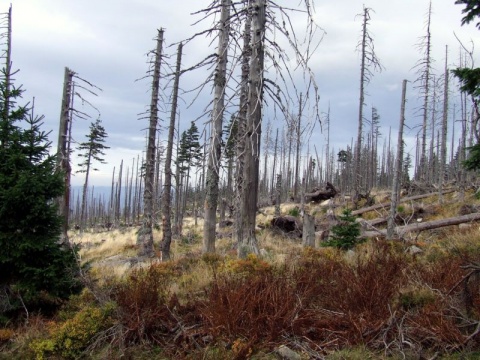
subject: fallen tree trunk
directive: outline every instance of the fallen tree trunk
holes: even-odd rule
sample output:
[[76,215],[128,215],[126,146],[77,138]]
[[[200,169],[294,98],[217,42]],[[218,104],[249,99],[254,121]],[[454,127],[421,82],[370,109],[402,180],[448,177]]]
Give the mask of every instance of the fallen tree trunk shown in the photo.
[[310,193],[305,193],[304,198],[306,203],[311,202],[319,203],[319,202],[327,200],[332,198],[336,196],[337,192],[336,188],[329,182],[328,183],[327,181],[325,190],[318,189],[314,189],[314,191]]
[[[363,208],[353,211],[352,210],[352,215],[359,215],[364,213],[367,212],[379,209],[385,209],[385,210],[389,209],[391,204],[390,203],[383,203]],[[412,201],[433,196],[438,196],[438,192],[434,192],[436,193],[431,193],[419,195],[417,195],[400,199],[400,203],[406,202],[408,201]],[[443,194],[446,194],[454,192],[456,190],[451,189],[443,192]]]
[[[472,214],[432,221],[420,223],[416,223],[402,226],[395,227],[395,233],[401,237],[405,234],[411,232],[418,232],[449,226],[476,221],[480,221],[480,213],[472,213]],[[366,238],[378,236],[386,236],[388,230],[384,229],[375,229],[377,230],[364,231],[361,236],[362,238]],[[362,222],[367,226],[369,226],[369,222]]]

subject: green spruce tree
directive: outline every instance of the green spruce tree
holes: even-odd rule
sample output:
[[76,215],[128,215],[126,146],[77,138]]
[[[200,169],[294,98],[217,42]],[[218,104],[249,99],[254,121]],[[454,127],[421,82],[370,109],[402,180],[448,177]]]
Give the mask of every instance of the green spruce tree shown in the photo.
[[103,157],[105,154],[105,150],[110,148],[104,144],[106,137],[107,139],[107,134],[104,128],[101,124],[101,120],[97,118],[96,122],[90,124],[90,131],[87,136],[87,141],[79,144],[77,149],[82,152],[78,156],[84,159],[79,165],[80,169],[76,172],[85,173],[85,181],[83,187],[82,204],[81,209],[80,226],[83,231],[86,224],[86,204],[88,184],[89,176],[91,171],[98,171],[97,168],[92,167],[94,161],[104,164],[106,163]]
[[16,100],[21,97],[23,90],[6,81],[9,77],[8,70],[3,69],[0,74],[0,264],[0,291],[8,296],[1,298],[0,310],[3,316],[8,316],[9,312],[35,305],[40,307],[48,301],[51,305],[67,297],[79,288],[76,276],[78,270],[74,249],[59,244],[61,219],[58,215],[54,199],[63,194],[63,176],[55,171],[56,158],[49,153],[51,143],[47,140],[49,134],[41,130],[43,117],[36,117],[28,106],[18,106]]
[[202,148],[199,142],[199,133],[198,128],[192,120],[190,128],[183,132],[181,136],[179,152],[176,164],[179,168],[179,172],[182,179],[185,178],[185,181],[179,181],[184,184],[182,207],[180,217],[184,217],[182,215],[185,209],[191,171],[193,167],[199,166],[202,158]]

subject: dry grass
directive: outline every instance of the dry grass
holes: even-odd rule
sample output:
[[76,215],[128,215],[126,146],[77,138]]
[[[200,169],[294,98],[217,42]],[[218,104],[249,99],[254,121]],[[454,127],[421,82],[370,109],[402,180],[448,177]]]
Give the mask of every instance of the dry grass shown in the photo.
[[[117,303],[115,334],[106,340],[111,347],[121,349],[155,344],[165,351],[165,358],[204,358],[209,350],[223,355],[216,358],[240,359],[264,351],[270,352],[277,345],[301,346],[312,354],[329,358],[356,358],[347,354],[358,349],[359,358],[381,353],[385,356],[400,356],[418,358],[423,351],[445,354],[455,351],[479,349],[478,338],[468,340],[480,318],[480,285],[474,278],[464,286],[462,282],[466,273],[463,265],[480,261],[480,227],[476,223],[461,230],[456,226],[411,234],[407,241],[387,243],[381,240],[372,240],[356,246],[355,252],[344,252],[332,248],[304,249],[299,238],[291,238],[268,228],[258,230],[257,235],[261,256],[238,261],[231,227],[217,229],[216,255],[201,256],[203,219],[195,226],[193,218],[185,218],[182,237],[174,240],[171,245],[172,261],[167,264],[157,263],[131,267],[127,260],[136,256],[136,228],[72,235],[73,240],[82,246],[81,259],[92,264],[92,273],[102,286],[109,286],[106,296]],[[401,204],[406,219],[421,206],[425,209],[424,221],[457,215],[462,204],[479,204],[478,200],[469,195],[461,203],[456,193],[444,197],[444,205],[440,206],[436,196],[414,203]],[[257,219],[257,224],[268,224],[273,217],[274,207],[263,208]],[[320,223],[325,215],[325,206],[308,205],[307,209]],[[417,255],[410,255],[406,251],[413,243],[424,251]],[[42,333],[42,326],[36,325],[37,332],[30,336],[24,335],[23,344]],[[297,204],[284,204],[281,209],[283,215],[288,214]],[[384,212],[372,211],[363,218],[375,218]],[[156,248],[162,236],[161,231],[154,231]],[[377,201],[389,194],[377,192]],[[343,211],[341,207],[332,206],[337,214]],[[338,357],[331,353],[339,348]]]

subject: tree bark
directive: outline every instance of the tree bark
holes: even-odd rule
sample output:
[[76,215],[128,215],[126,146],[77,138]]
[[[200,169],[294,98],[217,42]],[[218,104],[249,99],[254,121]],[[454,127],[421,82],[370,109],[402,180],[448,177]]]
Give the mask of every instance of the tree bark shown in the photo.
[[442,133],[441,142],[441,154],[439,174],[439,200],[441,204],[443,201],[443,189],[444,183],[446,162],[447,152],[447,137],[448,115],[448,101],[449,81],[448,58],[448,46],[446,46],[445,51],[445,63],[444,86],[443,113],[442,120],[442,126],[441,135]]
[[[455,217],[443,219],[420,223],[415,223],[407,225],[395,227],[395,233],[399,234],[400,237],[410,232],[418,232],[435,229],[443,227],[456,225],[480,220],[480,213],[473,213],[466,215]],[[383,230],[371,231],[366,231],[361,235],[362,237],[387,236],[387,230],[381,229]]]
[[305,213],[303,219],[302,243],[304,247],[310,247],[314,248],[315,246],[315,217],[307,213]]
[[244,168],[246,140],[246,131],[248,91],[248,85],[250,64],[251,50],[251,9],[249,5],[250,0],[245,0],[247,8],[247,12],[244,29],[243,41],[241,75],[240,92],[240,101],[237,122],[236,157],[237,159],[236,173],[235,202],[235,238],[238,245],[244,236],[244,231],[242,219],[243,214],[242,207],[242,201],[244,193]]
[[158,107],[159,91],[160,71],[162,56],[163,36],[164,30],[159,28],[158,33],[153,77],[149,124],[145,174],[144,199],[144,212],[142,225],[138,232],[137,241],[138,251],[138,255],[151,257],[154,255],[153,240],[153,226],[154,220],[153,207],[155,157],[156,153],[155,149],[158,118]]
[[72,89],[74,72],[67,67],[66,66],[64,74],[64,81],[59,130],[59,135],[57,149],[57,170],[63,172],[64,176],[64,181],[65,187],[63,196],[57,199],[59,212],[63,219],[61,235],[59,241],[62,244],[68,244],[68,233],[70,204],[70,180],[71,176],[70,155],[68,151],[69,133],[69,128],[71,125],[71,104],[73,96],[73,92]]
[[399,201],[400,193],[400,185],[402,169],[403,157],[403,131],[405,119],[405,110],[406,94],[407,80],[403,80],[402,89],[402,93],[401,106],[399,128],[398,132],[397,153],[393,183],[391,199],[390,216],[388,220],[387,231],[387,238],[392,239],[394,235],[395,226],[395,221],[397,209],[397,205]]
[[255,233],[258,193],[259,171],[259,158],[261,135],[261,126],[263,102],[264,51],[264,47],[266,16],[266,0],[256,0],[253,5],[252,12],[252,55],[250,60],[248,101],[245,155],[244,170],[244,178],[241,214],[242,218],[243,234],[243,238],[238,239],[238,254],[241,259],[250,253],[259,254],[258,244]]
[[165,164],[165,179],[163,195],[162,220],[162,224],[163,236],[160,248],[162,252],[162,260],[165,261],[170,259],[170,249],[172,237],[171,218],[171,203],[172,181],[172,168],[171,168],[173,148],[173,141],[175,128],[177,107],[179,84],[181,62],[183,45],[180,43],[177,50],[177,57],[176,68],[172,98],[172,103],[166,153]]
[[206,179],[206,196],[204,206],[205,213],[204,222],[203,247],[203,252],[208,253],[215,252],[215,240],[216,214],[218,202],[219,190],[219,173],[221,158],[222,127],[224,112],[224,101],[227,82],[226,76],[227,70],[229,37],[230,27],[229,20],[230,14],[231,0],[221,0],[221,15],[219,27],[219,33],[218,54],[214,78],[214,96],[211,126],[211,133],[207,172]]

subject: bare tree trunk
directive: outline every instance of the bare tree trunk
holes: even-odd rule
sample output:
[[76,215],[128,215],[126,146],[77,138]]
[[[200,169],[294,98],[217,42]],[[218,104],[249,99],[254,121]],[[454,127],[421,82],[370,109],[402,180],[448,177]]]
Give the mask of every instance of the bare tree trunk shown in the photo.
[[115,166],[113,169],[112,176],[111,189],[109,206],[108,223],[113,222],[114,217],[115,201]]
[[281,215],[281,194],[282,182],[282,178],[281,174],[277,174],[276,188],[275,193],[276,193],[275,208],[275,216],[278,217]]
[[278,131],[279,129],[277,127],[275,141],[274,146],[273,165],[271,175],[271,186],[270,186],[272,196],[275,191],[275,178],[277,161],[278,151]]
[[355,198],[361,192],[360,188],[361,178],[360,159],[361,161],[361,150],[363,134],[363,110],[365,99],[365,93],[364,91],[366,79],[365,75],[366,67],[366,57],[367,35],[367,25],[368,13],[367,8],[364,7],[363,24],[362,36],[361,49],[361,63],[360,86],[359,108],[358,121],[357,139],[354,164],[355,172],[354,188],[355,192]]
[[296,157],[295,172],[294,189],[293,196],[296,202],[298,198],[298,192],[300,184],[300,163],[301,141],[301,130],[302,104],[302,95],[300,92],[299,107],[298,114],[298,118],[296,122]]
[[439,176],[439,200],[441,204],[443,201],[443,189],[445,173],[446,162],[447,152],[447,137],[448,115],[448,99],[449,81],[448,58],[448,46],[446,46],[445,53],[445,64],[444,87],[443,112],[442,130],[441,147],[441,154]]
[[420,77],[423,83],[423,96],[424,100],[422,112],[423,121],[422,132],[421,150],[420,157],[419,179],[425,181],[428,172],[426,152],[426,136],[427,130],[428,110],[430,90],[431,56],[431,34],[430,27],[431,23],[432,5],[430,0],[428,13],[427,24],[427,34],[425,38],[425,57],[423,60],[424,66],[424,70]]
[[71,125],[71,109],[70,109],[73,96],[73,92],[72,92],[74,72],[67,67],[66,66],[65,70],[60,120],[57,153],[57,170],[63,172],[65,188],[63,196],[57,199],[59,212],[63,219],[62,227],[62,231],[59,242],[64,244],[68,244],[68,230],[69,222],[70,200],[70,180],[71,176],[70,155],[68,151],[69,133],[69,128]]
[[399,128],[398,136],[397,151],[397,155],[393,182],[391,198],[390,217],[388,218],[387,233],[387,239],[391,239],[394,237],[395,225],[395,221],[397,209],[397,205],[399,200],[400,185],[402,168],[403,158],[403,131],[405,119],[405,112],[406,92],[407,80],[403,80],[402,92],[401,109]]
[[307,213],[305,213],[303,217],[302,243],[304,247],[310,247],[314,248],[315,246],[315,217]]
[[123,169],[123,158],[120,165],[118,178],[117,185],[117,191],[116,196],[117,196],[116,200],[115,221],[118,226],[120,222],[121,210],[121,197],[122,189]]
[[162,252],[162,260],[165,261],[170,259],[170,247],[172,238],[171,217],[171,201],[172,171],[171,167],[173,147],[173,142],[176,119],[180,72],[183,45],[180,43],[177,50],[177,57],[176,68],[172,98],[172,103],[166,153],[165,164],[165,179],[163,195],[163,202],[162,224],[163,236],[160,248]]
[[227,82],[226,75],[227,70],[229,37],[230,26],[229,21],[230,14],[231,0],[221,0],[221,15],[219,27],[219,32],[218,55],[214,79],[214,99],[211,126],[211,133],[206,182],[206,196],[204,206],[205,213],[204,224],[203,253],[215,252],[215,240],[216,212],[218,203],[219,187],[219,175],[221,156],[221,140],[224,111],[224,101]]
[[92,149],[90,149],[88,155],[86,163],[87,165],[85,173],[85,181],[83,186],[82,199],[81,209],[80,220],[80,229],[82,232],[85,228],[87,222],[86,219],[86,209],[87,197],[88,183],[90,171],[92,153]]
[[243,234],[243,238],[238,239],[238,254],[240,258],[244,257],[249,253],[259,254],[258,244],[255,233],[258,192],[259,172],[259,158],[261,135],[261,126],[263,102],[264,47],[266,16],[266,0],[255,0],[252,10],[252,54],[250,62],[249,79],[248,107],[244,170],[244,178],[241,214],[242,218]]
[[235,205],[235,237],[238,244],[244,236],[242,204],[244,192],[244,172],[245,152],[247,144],[246,137],[246,127],[248,104],[248,87],[250,63],[251,51],[251,9],[249,5],[250,0],[246,0],[247,10],[247,16],[245,22],[243,38],[242,61],[241,72],[240,95],[240,101],[237,122],[236,156],[237,160],[236,172]]
[[138,256],[148,256],[150,257],[154,255],[153,242],[153,224],[154,220],[153,207],[154,179],[155,157],[156,153],[155,149],[158,118],[159,85],[160,77],[160,69],[162,57],[163,33],[163,29],[158,30],[157,45],[155,56],[152,90],[150,109],[150,114],[146,160],[144,196],[144,211],[142,225],[138,232],[137,240],[138,252]]

